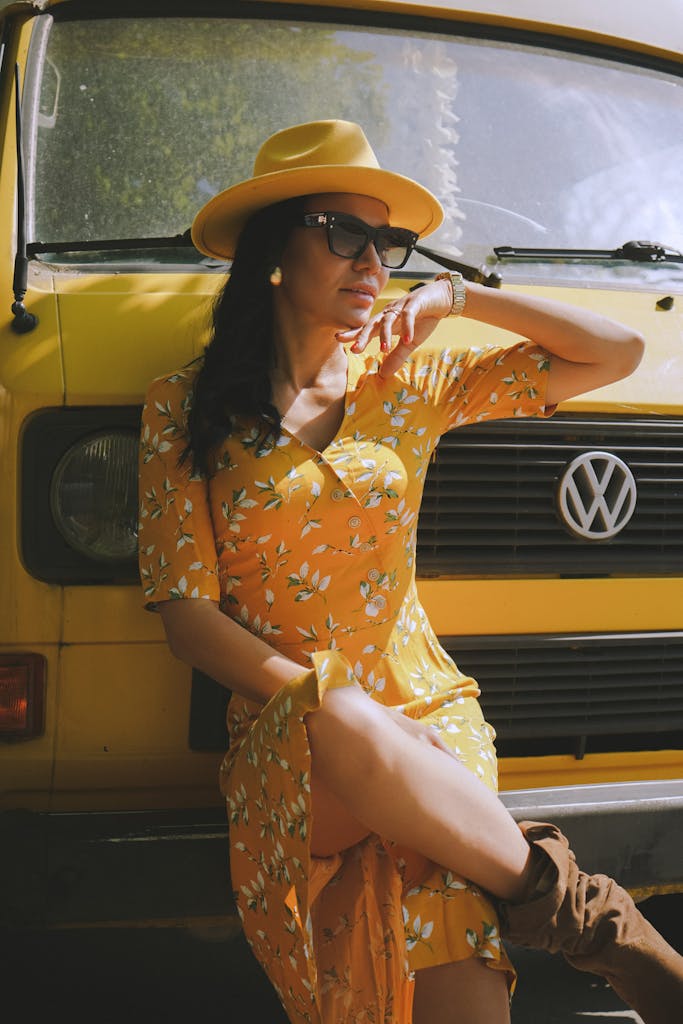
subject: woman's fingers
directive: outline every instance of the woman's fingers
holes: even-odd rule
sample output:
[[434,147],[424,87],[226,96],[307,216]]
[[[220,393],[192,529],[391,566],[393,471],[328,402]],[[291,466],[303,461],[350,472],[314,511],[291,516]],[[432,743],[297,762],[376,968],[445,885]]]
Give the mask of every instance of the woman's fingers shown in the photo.
[[[379,336],[380,350],[385,353],[391,351],[396,335],[402,338],[408,333],[412,336],[414,314],[403,305],[397,305],[391,304],[370,319],[366,325],[355,335],[355,339],[352,345],[352,350],[357,353],[362,353],[374,336]],[[344,335],[340,333],[339,338],[344,341]]]
[[412,345],[405,345],[400,342],[386,355],[379,368],[379,374],[380,378],[385,379],[390,377],[396,373],[401,366],[411,354],[414,349]]
[[383,315],[383,324],[387,324],[388,328],[393,335],[398,336],[402,345],[407,346],[413,345],[415,338],[415,319],[423,312],[418,305],[407,302],[399,308],[391,307]]
[[[379,335],[381,351],[386,352],[391,348],[392,336],[395,332],[394,326],[400,314],[400,308],[388,305],[384,310],[370,318],[367,323],[356,335],[351,348],[356,353],[362,353],[374,336]],[[344,335],[338,335],[343,341]]]
[[390,307],[387,307],[383,312],[379,321],[379,326],[380,348],[382,352],[390,352],[392,345],[392,337],[398,330],[401,317],[401,310]]
[[[343,341],[353,337],[352,352],[362,353],[374,336],[379,336],[380,351],[388,355],[383,364],[382,376],[392,375],[409,355],[412,348],[422,343],[450,308],[447,290],[443,281],[436,281],[419,288],[402,298],[391,302],[379,313],[370,318],[365,326],[354,335],[341,333],[338,337]],[[394,357],[387,366],[389,355]],[[400,339],[396,345],[394,338]]]
[[461,762],[461,759],[444,741],[439,734],[435,727],[430,727],[433,735],[431,739],[432,745],[442,750],[456,760]]
[[439,322],[439,318],[425,317],[415,321],[411,341],[405,343],[401,340],[384,358],[379,369],[379,375],[382,379],[386,379],[394,375],[419,346],[427,339]]
[[391,715],[399,726],[407,733],[420,741],[425,742],[443,751],[460,763],[461,758],[451,750],[442,738],[436,726],[426,724],[410,717],[395,708],[385,707],[386,711]]

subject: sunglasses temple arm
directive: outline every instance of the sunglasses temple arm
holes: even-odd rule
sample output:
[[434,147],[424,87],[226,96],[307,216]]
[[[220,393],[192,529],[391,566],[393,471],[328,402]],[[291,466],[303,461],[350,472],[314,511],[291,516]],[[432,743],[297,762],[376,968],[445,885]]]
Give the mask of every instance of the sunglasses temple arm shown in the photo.
[[500,288],[502,283],[502,277],[495,272],[486,270],[483,266],[478,268],[457,261],[445,254],[420,245],[416,245],[414,251],[422,255],[448,270],[460,272],[465,279],[487,287]]

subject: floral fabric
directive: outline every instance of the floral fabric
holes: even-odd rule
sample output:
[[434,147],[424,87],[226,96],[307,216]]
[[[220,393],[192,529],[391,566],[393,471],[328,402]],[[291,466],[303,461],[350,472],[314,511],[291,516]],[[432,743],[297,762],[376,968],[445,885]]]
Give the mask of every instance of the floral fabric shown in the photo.
[[143,413],[140,460],[140,572],[147,608],[166,600],[201,599],[216,601],[225,613],[302,666],[302,673],[262,707],[233,694],[228,711],[230,746],[220,771],[230,824],[232,881],[247,940],[269,975],[292,1022],[335,1024],[359,1021],[410,1024],[413,971],[475,955],[514,975],[499,940],[495,910],[477,887],[419,856],[373,836],[337,857],[321,859],[310,856],[310,758],[303,715],[318,705],[327,687],[359,683],[372,698],[435,726],[464,762],[490,788],[497,786],[493,729],[482,719],[477,682],[461,672],[440,646],[419,603],[415,581],[416,522],[428,463],[441,434],[458,425],[503,417],[543,415],[549,356],[528,342],[511,347],[432,352],[419,348],[394,378],[381,380],[376,358],[350,354],[344,419],[333,441],[319,453],[285,431],[274,441],[256,419],[239,418],[230,437],[214,454],[209,479],[194,476],[176,464],[185,444],[184,419],[192,399],[193,372],[181,371],[151,384]]

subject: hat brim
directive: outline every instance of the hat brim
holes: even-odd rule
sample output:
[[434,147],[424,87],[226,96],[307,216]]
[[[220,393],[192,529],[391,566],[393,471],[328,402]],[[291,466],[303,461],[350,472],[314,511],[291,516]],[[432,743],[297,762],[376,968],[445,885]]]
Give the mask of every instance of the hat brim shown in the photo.
[[408,177],[379,168],[342,165],[326,165],[292,169],[261,175],[239,183],[216,195],[199,210],[192,224],[191,235],[194,246],[205,255],[220,260],[233,259],[239,234],[249,218],[260,209],[281,201],[299,196],[322,193],[348,193],[362,195],[377,199],[387,205],[391,224],[412,230],[422,237],[436,230],[443,221],[444,214],[440,203],[428,190]]

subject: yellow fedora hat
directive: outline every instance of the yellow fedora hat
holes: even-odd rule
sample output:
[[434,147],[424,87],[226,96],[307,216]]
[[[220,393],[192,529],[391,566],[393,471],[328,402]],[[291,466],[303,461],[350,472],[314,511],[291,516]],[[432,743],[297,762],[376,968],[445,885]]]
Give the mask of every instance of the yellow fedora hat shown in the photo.
[[248,219],[260,209],[289,198],[318,193],[339,192],[359,194],[378,199],[387,205],[392,225],[408,228],[423,236],[435,230],[443,221],[443,211],[440,203],[428,190],[408,177],[382,169],[361,127],[354,123],[342,120],[324,120],[297,125],[277,132],[264,142],[256,157],[253,176],[217,194],[199,210],[192,224],[191,234],[194,245],[200,252],[218,259],[233,258],[239,233]]

